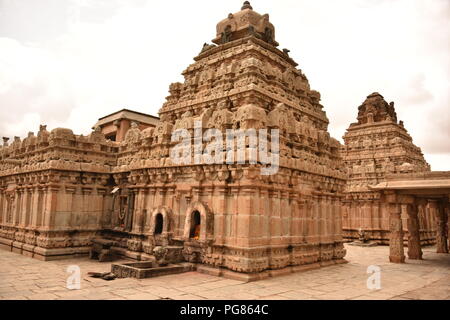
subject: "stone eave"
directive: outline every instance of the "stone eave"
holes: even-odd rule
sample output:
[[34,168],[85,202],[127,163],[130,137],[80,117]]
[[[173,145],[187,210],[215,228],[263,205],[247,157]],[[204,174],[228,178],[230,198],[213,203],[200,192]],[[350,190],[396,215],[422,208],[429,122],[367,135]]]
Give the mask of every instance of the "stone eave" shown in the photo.
[[[197,99],[194,99],[181,102],[174,103],[171,108],[164,111],[160,110],[160,114],[169,113],[175,111],[181,111],[186,108],[186,110],[193,108],[206,103],[210,103],[215,101],[219,101],[224,98],[233,97],[242,94],[253,93],[257,93],[284,104],[307,115],[325,123],[329,125],[329,120],[326,115],[325,112],[322,114],[316,111],[308,109],[308,107],[304,105],[297,105],[289,99],[277,94],[270,92],[263,88],[258,87],[257,85],[252,84],[246,87],[236,88],[229,91],[225,91],[221,94],[219,94],[212,96],[208,96]],[[300,101],[304,103],[310,103],[305,101]]]
[[211,55],[230,48],[246,43],[250,41],[261,46],[277,55],[296,68],[299,65],[294,60],[278,49],[272,45],[268,44],[268,43],[253,36],[249,36],[244,38],[228,42],[228,43],[217,46],[204,52],[199,54],[198,56],[194,57],[194,61],[199,61]]
[[134,111],[127,109],[123,109],[113,113],[109,115],[103,117],[98,120],[94,127],[100,127],[115,121],[125,119],[137,121],[141,123],[152,125],[156,126],[159,122],[161,118],[154,116]]
[[384,120],[384,121],[370,123],[362,124],[354,124],[356,123],[351,124],[347,131],[355,131],[363,129],[365,129],[373,127],[382,127],[391,126],[403,131],[404,131],[406,134],[407,130],[396,123],[388,120]]
[[440,180],[411,180],[395,181],[391,181],[383,182],[373,186],[368,186],[372,190],[407,190],[430,189],[450,189],[450,179],[444,179]]

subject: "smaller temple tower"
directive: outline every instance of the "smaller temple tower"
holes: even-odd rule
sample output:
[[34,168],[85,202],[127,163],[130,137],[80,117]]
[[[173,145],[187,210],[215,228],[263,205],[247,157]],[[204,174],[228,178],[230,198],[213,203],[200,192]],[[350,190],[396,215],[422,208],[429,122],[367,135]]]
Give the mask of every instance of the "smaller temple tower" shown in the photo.
[[[348,172],[348,179],[345,192],[343,219],[343,227],[344,237],[348,239],[356,239],[358,235],[358,229],[362,229],[370,239],[386,245],[389,241],[389,224],[387,211],[380,202],[380,194],[371,190],[370,186],[383,182],[387,174],[421,172],[430,171],[430,166],[426,161],[420,148],[414,144],[402,121],[398,121],[393,102],[387,103],[381,94],[375,92],[368,96],[358,110],[357,122],[351,124],[343,138],[345,143],[341,149],[341,153]],[[421,237],[422,243],[432,243],[435,239],[431,224],[426,223],[429,219],[426,212],[423,212],[421,231]]]

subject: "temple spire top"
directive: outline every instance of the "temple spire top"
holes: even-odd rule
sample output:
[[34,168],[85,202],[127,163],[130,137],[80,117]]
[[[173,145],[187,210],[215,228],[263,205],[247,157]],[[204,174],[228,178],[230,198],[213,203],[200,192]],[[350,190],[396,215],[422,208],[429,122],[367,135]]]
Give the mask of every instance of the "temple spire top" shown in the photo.
[[230,13],[227,18],[218,23],[216,29],[216,38],[212,40],[214,43],[219,45],[252,36],[262,40],[276,47],[278,44],[275,39],[275,29],[272,23],[270,23],[268,14],[264,14],[262,15],[254,11],[249,1],[244,1],[241,11],[234,13]]
[[240,9],[243,10],[248,9],[253,10],[253,9],[249,1],[245,1],[243,4],[242,8]]

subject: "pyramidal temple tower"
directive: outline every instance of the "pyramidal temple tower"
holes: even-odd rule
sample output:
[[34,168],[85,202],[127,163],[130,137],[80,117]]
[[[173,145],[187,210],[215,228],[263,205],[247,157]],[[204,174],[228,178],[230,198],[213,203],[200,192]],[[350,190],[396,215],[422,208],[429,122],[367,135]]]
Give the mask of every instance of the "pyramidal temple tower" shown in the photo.
[[[213,267],[210,272],[248,279],[254,279],[279,273],[295,271],[303,268],[344,262],[345,251],[342,244],[341,199],[346,177],[339,153],[340,144],[327,133],[328,120],[320,102],[320,94],[310,88],[307,78],[289,56],[287,50],[279,50],[275,37],[275,27],[270,23],[268,14],[262,15],[254,11],[249,3],[245,2],[241,11],[231,14],[217,25],[217,32],[212,44],[205,44],[193,63],[183,72],[184,82],[170,84],[170,94],[160,111],[161,123],[154,129],[130,130],[121,146],[115,175],[120,191],[135,197],[135,224],[132,230],[136,248],[142,248],[150,254],[154,244],[159,245],[163,236],[166,243],[177,243],[183,247],[183,254],[186,260],[203,264],[203,270]],[[186,130],[192,138],[200,131],[200,136],[210,129],[217,129],[225,136],[226,130],[279,130],[279,151],[276,155],[273,149],[271,156],[279,156],[279,169],[275,174],[261,175],[262,162],[238,164],[175,164],[169,155],[174,146],[170,134],[179,129]],[[167,212],[168,228],[165,234],[154,236],[152,220],[161,209]],[[245,149],[246,161],[256,148],[246,140],[238,146]],[[224,141],[218,152],[226,155],[235,150],[228,147]],[[195,233],[195,225],[199,225],[199,233]],[[195,128],[199,122],[202,128]]]
[[[23,143],[18,137],[10,147],[6,142],[0,153],[0,246],[46,260],[91,252],[93,238],[97,246],[106,246],[99,259],[107,259],[111,253],[139,260],[157,260],[162,257],[165,262],[190,262],[199,271],[246,280],[260,279],[268,276],[344,262],[345,251],[342,238],[342,199],[346,181],[346,172],[339,153],[341,145],[327,131],[329,121],[320,102],[320,94],[310,88],[307,78],[288,54],[289,50],[279,50],[274,28],[267,15],[257,14],[246,1],[241,10],[218,23],[213,44],[205,44],[193,63],[183,72],[184,82],[170,84],[168,99],[159,111],[160,117],[144,128],[135,122],[128,124],[126,134],[117,141],[106,140],[102,130],[118,131],[120,116],[111,116],[105,120],[87,137],[74,135],[70,129],[55,129],[48,133],[44,125],[36,138],[32,132]],[[183,161],[173,156],[181,142],[173,137],[177,131],[184,140]],[[227,132],[246,132],[243,138],[228,145]],[[204,149],[219,157],[213,162],[204,161]],[[256,145],[251,133],[259,133]],[[268,174],[263,174],[263,169],[276,169]],[[213,128],[215,137],[207,137]]]
[[[345,143],[341,150],[342,156],[348,171],[348,179],[344,204],[344,212],[343,221],[344,237],[351,239],[358,238],[358,232],[360,228],[366,232],[369,238],[383,244],[389,243],[389,222],[387,210],[380,202],[380,194],[371,190],[370,187],[385,181],[386,176],[393,174],[430,171],[430,166],[426,161],[420,148],[414,144],[402,121],[398,121],[393,101],[389,105],[379,93],[371,93],[358,109],[357,123],[352,123],[343,138]],[[421,241],[425,243],[432,242],[435,236],[429,214],[421,211]]]

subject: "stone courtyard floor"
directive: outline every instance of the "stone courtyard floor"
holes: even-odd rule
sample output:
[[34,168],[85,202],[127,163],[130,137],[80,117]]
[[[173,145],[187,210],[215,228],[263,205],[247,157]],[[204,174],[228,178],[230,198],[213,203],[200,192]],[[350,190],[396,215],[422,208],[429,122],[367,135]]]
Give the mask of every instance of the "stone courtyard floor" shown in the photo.
[[[383,246],[362,248],[346,245],[347,253],[346,259],[349,263],[277,277],[255,282],[246,283],[193,272],[148,279],[119,279],[108,281],[88,277],[87,272],[110,272],[110,263],[101,263],[85,258],[44,262],[6,251],[0,249],[0,300],[13,299],[48,300],[52,299],[69,300],[84,300],[88,299],[105,300],[179,299],[184,300],[200,300],[204,299],[225,300],[235,299],[244,300],[270,300],[281,299],[302,300],[331,299],[372,299],[376,300],[397,299],[429,299],[450,300],[450,254],[436,254],[433,247],[424,247],[424,260],[420,261],[409,260],[404,264],[392,264],[388,262],[389,247]],[[66,288],[66,281],[70,274],[66,272],[69,265],[78,265],[81,270],[81,290],[70,290]],[[369,265],[379,266],[381,270],[381,290],[371,290],[367,288],[367,279],[372,275],[366,272]]]

